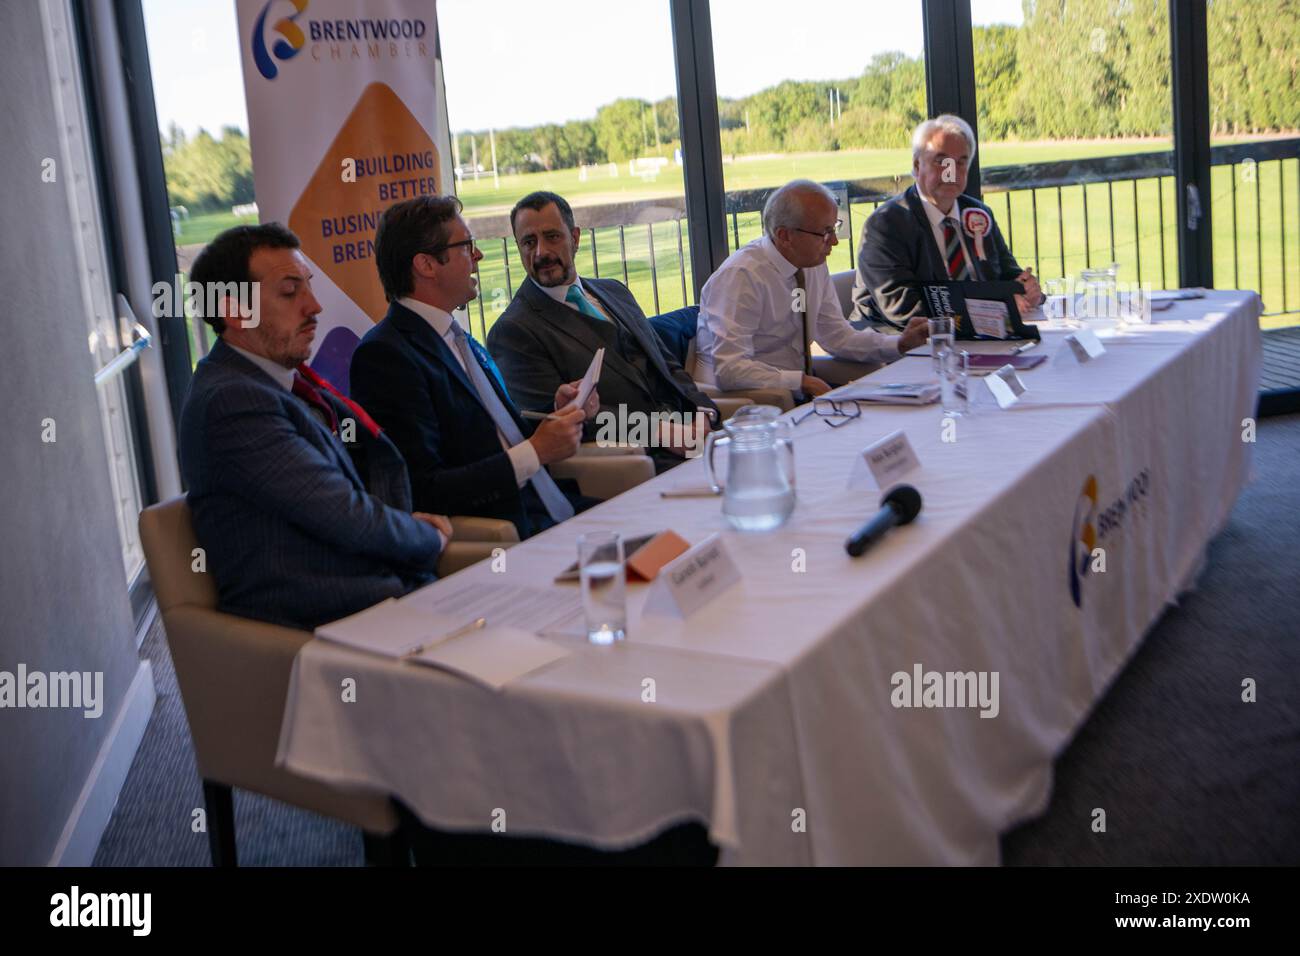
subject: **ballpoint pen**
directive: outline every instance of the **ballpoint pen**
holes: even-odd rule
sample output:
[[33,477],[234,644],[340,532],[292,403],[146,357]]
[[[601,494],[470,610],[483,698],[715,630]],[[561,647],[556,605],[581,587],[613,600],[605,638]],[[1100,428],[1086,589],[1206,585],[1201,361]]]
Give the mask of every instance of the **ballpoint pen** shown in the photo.
[[464,635],[482,628],[486,625],[486,617],[480,617],[464,626],[437,638],[419,645],[403,654],[401,659],[406,659],[417,655],[436,645]]
[[1016,355],[1029,349],[1032,348],[1038,344],[1038,340],[1031,340],[1023,344],[1012,350],[1011,355]]

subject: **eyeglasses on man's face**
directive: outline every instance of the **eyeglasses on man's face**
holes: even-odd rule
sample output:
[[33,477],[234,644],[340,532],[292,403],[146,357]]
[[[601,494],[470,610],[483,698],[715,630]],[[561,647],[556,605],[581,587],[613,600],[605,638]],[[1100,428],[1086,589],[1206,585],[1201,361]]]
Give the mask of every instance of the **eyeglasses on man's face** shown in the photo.
[[843,223],[843,219],[837,219],[833,226],[827,228],[821,231],[817,231],[809,230],[798,227],[791,227],[796,231],[809,235],[816,236],[824,242],[829,242],[837,237],[837,235]]
[[435,255],[460,247],[468,247],[467,251],[472,254],[479,251],[475,238],[471,235],[469,238],[459,241],[432,248],[424,251],[426,254]]

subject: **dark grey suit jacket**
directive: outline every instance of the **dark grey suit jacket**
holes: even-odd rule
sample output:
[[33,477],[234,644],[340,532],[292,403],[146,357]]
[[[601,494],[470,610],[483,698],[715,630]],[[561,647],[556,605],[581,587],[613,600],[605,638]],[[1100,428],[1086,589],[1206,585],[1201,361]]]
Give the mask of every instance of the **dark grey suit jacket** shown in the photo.
[[[322,425],[304,402],[290,393],[219,338],[209,355],[198,363],[182,412],[179,434],[180,463],[198,539],[218,588],[220,609],[237,615],[309,630],[432,581],[442,542],[435,529],[410,515],[411,495],[405,463],[394,445],[382,433],[376,438],[358,424],[356,454],[369,479],[365,482],[345,444]],[[347,407],[327,395],[341,421],[352,416]]]
[[[490,329],[486,345],[504,375],[510,393],[522,408],[545,412],[553,411],[555,394],[560,385],[583,377],[597,349],[605,345],[586,317],[569,306],[555,301],[529,278],[522,283],[510,305]],[[649,359],[662,393],[676,401],[676,410],[689,415],[698,408],[717,409],[698,388],[673,355],[669,354],[630,291],[615,279],[581,279],[585,292],[597,298],[603,307],[640,346]],[[640,374],[624,357],[606,350],[598,387],[602,410],[617,414],[619,405],[647,414],[661,409],[657,396],[648,391]],[[586,422],[584,438],[593,441],[599,426],[593,417]]]
[[[853,291],[853,309],[849,319],[861,325],[862,319],[875,326],[901,328],[913,317],[926,315],[919,288],[919,283],[948,280],[948,273],[918,192],[915,184],[877,208],[863,226]],[[971,258],[977,279],[986,280],[1014,280],[1022,271],[1006,244],[989,207],[973,197],[963,194],[957,201],[962,208],[977,207],[988,213],[993,228],[985,241],[986,260]],[[973,248],[968,236],[967,247]]]

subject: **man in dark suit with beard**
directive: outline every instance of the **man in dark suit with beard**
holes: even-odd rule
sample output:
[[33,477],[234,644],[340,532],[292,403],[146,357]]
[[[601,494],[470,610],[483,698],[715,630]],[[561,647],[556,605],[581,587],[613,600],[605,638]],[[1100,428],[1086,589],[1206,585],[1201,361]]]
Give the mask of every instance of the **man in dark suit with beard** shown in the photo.
[[[195,259],[190,279],[205,290],[199,309],[218,337],[208,356],[198,363],[182,412],[179,430],[180,461],[196,533],[215,579],[222,612],[309,630],[430,582],[451,529],[444,516],[412,512],[410,484],[401,454],[359,405],[338,395],[306,365],[321,309],[311,290],[311,270],[294,234],[277,223],[231,228],[215,238]],[[236,304],[251,286],[256,313],[242,317]]]
[[664,346],[629,290],[617,280],[578,277],[574,262],[581,234],[567,200],[551,192],[535,192],[521,199],[511,212],[511,223],[521,260],[529,277],[488,333],[487,347],[503,372],[511,393],[525,409],[545,410],[560,384],[583,377],[597,349],[605,349],[600,381],[601,411],[586,426],[586,439],[599,440],[613,428],[606,427],[635,415],[660,423],[648,449],[660,471],[680,462],[688,451],[700,447],[718,410]]

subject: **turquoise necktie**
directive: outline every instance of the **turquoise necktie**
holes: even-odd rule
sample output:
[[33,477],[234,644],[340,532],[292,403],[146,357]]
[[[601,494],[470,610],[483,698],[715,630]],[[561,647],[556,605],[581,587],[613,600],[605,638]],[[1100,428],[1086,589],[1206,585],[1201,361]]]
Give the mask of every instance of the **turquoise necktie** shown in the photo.
[[578,311],[600,321],[608,321],[605,315],[595,308],[583,293],[577,284],[569,287],[564,300],[570,304]]

